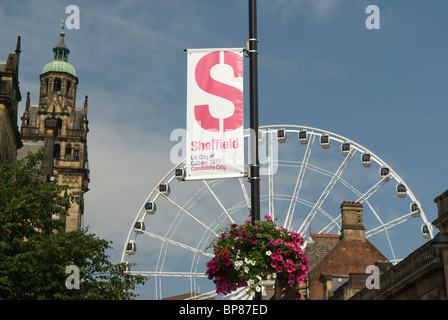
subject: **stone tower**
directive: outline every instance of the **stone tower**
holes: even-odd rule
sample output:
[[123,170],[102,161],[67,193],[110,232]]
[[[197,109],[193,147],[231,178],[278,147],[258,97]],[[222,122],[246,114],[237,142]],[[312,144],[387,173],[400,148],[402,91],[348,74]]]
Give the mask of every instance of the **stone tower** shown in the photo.
[[[69,50],[64,41],[64,27],[62,23],[59,42],[53,50],[53,61],[45,65],[40,76],[40,82],[39,105],[30,105],[30,97],[28,91],[25,109],[22,119],[22,126],[21,130],[24,149],[32,150],[39,146],[44,146],[48,157],[50,175],[54,182],[60,185],[68,185],[70,188],[68,192],[79,192],[83,194],[88,191],[89,176],[87,146],[87,137],[88,127],[87,114],[88,104],[86,95],[83,108],[75,108],[78,80],[74,67],[68,61]],[[82,227],[83,204],[73,204],[66,219],[66,231],[78,230]]]

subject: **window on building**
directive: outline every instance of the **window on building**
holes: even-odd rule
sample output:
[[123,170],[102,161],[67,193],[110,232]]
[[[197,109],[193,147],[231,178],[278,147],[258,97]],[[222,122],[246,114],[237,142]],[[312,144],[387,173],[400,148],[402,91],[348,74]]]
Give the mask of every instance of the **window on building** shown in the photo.
[[73,160],[78,161],[79,161],[79,146],[75,146],[73,150]]
[[62,129],[62,121],[61,119],[57,119],[57,126],[56,131],[57,129],[57,135],[61,135]]
[[53,153],[54,159],[59,159],[60,157],[60,152],[61,148],[59,144],[55,144],[54,147]]
[[67,81],[67,87],[66,96],[69,97],[70,95],[70,93],[71,81]]
[[72,146],[69,144],[68,144],[65,149],[65,160],[71,160],[72,158]]
[[62,93],[61,92],[61,86],[62,88],[61,80],[60,78],[56,78],[54,81],[54,90],[52,90],[58,94]]

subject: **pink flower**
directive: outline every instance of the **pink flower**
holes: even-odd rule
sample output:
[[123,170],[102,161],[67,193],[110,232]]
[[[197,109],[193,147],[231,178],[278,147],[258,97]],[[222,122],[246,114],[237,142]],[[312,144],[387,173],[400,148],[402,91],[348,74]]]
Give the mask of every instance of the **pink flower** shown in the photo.
[[252,244],[255,244],[256,243],[256,239],[253,237],[251,240]]
[[266,215],[263,217],[267,220],[271,220],[271,219],[270,215]]
[[271,254],[271,259],[276,260],[277,255],[274,253]]
[[276,258],[278,261],[284,260],[283,259],[282,255],[277,255]]
[[284,270],[283,269],[281,266],[278,266],[276,269],[277,272],[280,273]]
[[283,242],[283,240],[281,239],[277,239],[276,242],[278,244],[282,244]]
[[268,245],[268,247],[274,247],[275,246],[275,242],[271,240]]
[[271,265],[273,268],[276,268],[278,265],[276,260],[272,260]]

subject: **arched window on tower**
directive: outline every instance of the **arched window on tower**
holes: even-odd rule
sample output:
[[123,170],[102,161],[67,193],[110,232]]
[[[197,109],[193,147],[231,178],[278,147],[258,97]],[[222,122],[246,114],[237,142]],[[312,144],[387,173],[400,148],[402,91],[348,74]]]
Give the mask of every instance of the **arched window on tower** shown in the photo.
[[53,151],[53,155],[54,159],[59,159],[60,157],[60,152],[61,148],[59,144],[55,144],[54,147]]
[[80,158],[79,153],[79,145],[75,145],[73,151],[73,160],[78,161],[79,161]]
[[69,144],[68,144],[65,149],[65,160],[72,160],[72,146]]
[[67,81],[67,87],[66,91],[67,89],[66,93],[66,96],[69,97],[70,97],[70,93],[71,81]]
[[45,89],[44,96],[48,96],[49,88],[49,79],[47,79],[49,78],[45,79],[45,86],[44,91]]
[[57,135],[61,135],[62,129],[62,121],[61,119],[57,119],[57,126],[56,131],[57,129]]
[[53,91],[57,93],[58,94],[62,93],[61,92],[61,88],[62,86],[61,84],[61,80],[60,78],[56,78],[54,81],[54,87]]

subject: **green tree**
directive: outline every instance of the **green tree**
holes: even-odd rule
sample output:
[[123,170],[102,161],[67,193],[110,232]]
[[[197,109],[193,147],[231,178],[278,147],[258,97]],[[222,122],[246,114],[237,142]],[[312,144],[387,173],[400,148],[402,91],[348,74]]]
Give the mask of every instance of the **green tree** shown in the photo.
[[[55,232],[63,227],[63,219],[52,219],[54,215],[67,215],[68,209],[74,201],[81,201],[79,194],[67,191],[67,186],[62,186],[46,181],[46,170],[41,168],[40,164],[43,159],[43,152],[31,154],[25,159],[11,162],[0,162],[0,299],[97,299],[131,299],[137,296],[132,291],[137,285],[144,284],[146,278],[139,276],[133,276],[124,272],[126,265],[110,263],[106,250],[111,249],[111,242],[98,238],[86,229],[64,233]],[[78,279],[78,274],[67,272],[70,266],[74,266],[79,272],[79,287],[73,287],[73,283],[66,284],[66,279]]]

